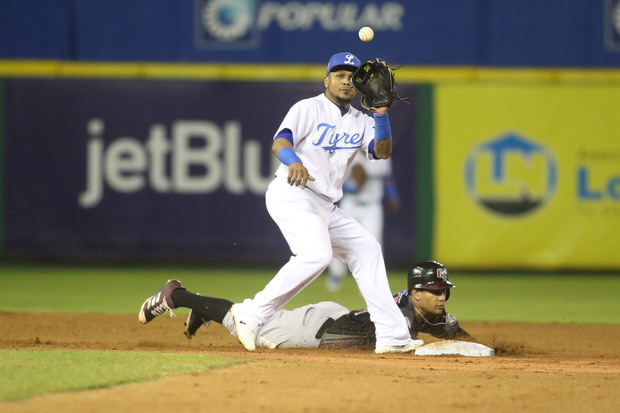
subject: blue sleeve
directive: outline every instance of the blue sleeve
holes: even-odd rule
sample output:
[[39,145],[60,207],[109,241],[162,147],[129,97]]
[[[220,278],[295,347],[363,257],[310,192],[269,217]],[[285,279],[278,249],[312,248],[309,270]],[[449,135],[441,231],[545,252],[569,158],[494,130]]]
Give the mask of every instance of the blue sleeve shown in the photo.
[[372,155],[374,159],[380,159],[374,153],[375,140],[373,139],[370,143],[368,147],[368,152]]
[[385,186],[385,196],[389,199],[398,199],[399,197],[395,181],[392,174],[391,174],[387,177],[386,177],[384,182]]
[[275,140],[279,138],[283,138],[287,139],[294,147],[294,144],[292,132],[290,129],[286,128],[278,132],[278,134],[274,137],[274,141]]

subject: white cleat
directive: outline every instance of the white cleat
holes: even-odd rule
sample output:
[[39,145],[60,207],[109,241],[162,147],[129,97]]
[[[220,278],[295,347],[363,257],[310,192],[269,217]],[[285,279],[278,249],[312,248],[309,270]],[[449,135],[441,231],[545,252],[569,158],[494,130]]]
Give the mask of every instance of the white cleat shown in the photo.
[[406,353],[411,352],[424,345],[423,340],[415,339],[417,340],[412,340],[409,344],[398,346],[377,346],[375,350],[375,354],[398,353]]
[[237,337],[246,350],[251,351],[255,351],[256,347],[256,333],[241,320],[235,310],[235,306],[233,305],[230,310],[233,320]]

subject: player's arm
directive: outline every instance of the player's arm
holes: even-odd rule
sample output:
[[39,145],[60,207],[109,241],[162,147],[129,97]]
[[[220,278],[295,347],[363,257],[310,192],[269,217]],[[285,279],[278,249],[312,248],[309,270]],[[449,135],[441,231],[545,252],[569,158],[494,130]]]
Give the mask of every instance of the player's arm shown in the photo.
[[389,175],[384,178],[384,194],[388,201],[389,208],[391,212],[396,214],[400,212],[401,207],[400,200],[397,189],[395,180],[392,173],[390,171]]
[[349,348],[353,347],[362,348],[367,348],[374,347],[376,340],[374,323],[370,320],[370,316],[368,312],[359,312],[353,311],[344,315],[329,323],[326,329],[322,329],[322,335],[317,334],[316,338],[321,339],[319,347]]
[[371,108],[374,113],[373,115],[375,122],[374,154],[375,157],[381,159],[386,159],[390,157],[392,152],[392,141],[391,130],[389,120],[387,113],[388,107],[381,107],[377,108]]
[[272,151],[277,158],[283,163],[288,166],[288,184],[297,186],[301,185],[302,189],[305,188],[307,180],[315,181],[315,178],[310,175],[300,159],[296,154],[290,141],[287,137],[276,137],[272,146]]
[[351,170],[351,175],[358,189],[359,189],[363,188],[367,180],[367,176],[366,171],[362,165],[358,163],[359,164],[354,164]]
[[471,340],[475,340],[476,339],[472,336],[466,331],[461,327],[459,325],[459,327],[455,333],[454,334],[454,338],[457,339]]

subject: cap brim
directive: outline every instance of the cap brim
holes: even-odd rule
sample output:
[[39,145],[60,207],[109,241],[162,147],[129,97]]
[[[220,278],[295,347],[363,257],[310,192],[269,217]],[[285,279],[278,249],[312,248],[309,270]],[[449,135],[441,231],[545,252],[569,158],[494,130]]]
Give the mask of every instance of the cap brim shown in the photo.
[[334,71],[345,70],[349,70],[353,72],[355,72],[358,68],[357,66],[349,65],[336,65],[330,69],[328,73],[328,74]]

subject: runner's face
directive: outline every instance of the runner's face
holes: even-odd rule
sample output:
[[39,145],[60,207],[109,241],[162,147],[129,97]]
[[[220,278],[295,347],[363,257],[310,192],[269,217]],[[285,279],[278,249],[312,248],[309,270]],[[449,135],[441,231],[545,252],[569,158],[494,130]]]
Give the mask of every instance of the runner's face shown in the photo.
[[446,295],[447,289],[439,289],[435,290],[415,290],[415,291],[411,298],[414,304],[421,312],[434,314],[438,315],[443,313],[445,307]]
[[324,80],[324,84],[326,88],[326,96],[332,101],[338,104],[344,103],[348,103],[356,96],[356,92],[351,83],[352,72],[348,70],[339,70],[330,72]]

